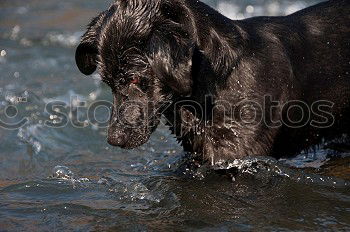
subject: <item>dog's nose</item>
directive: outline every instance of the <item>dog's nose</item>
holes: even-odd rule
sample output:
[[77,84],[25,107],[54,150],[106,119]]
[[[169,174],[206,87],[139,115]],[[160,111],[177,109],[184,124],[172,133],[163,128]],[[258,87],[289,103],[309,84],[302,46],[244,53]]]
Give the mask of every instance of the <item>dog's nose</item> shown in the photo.
[[107,139],[109,144],[113,146],[118,146],[123,147],[127,142],[127,137],[125,133],[119,132],[113,132],[108,134],[108,139]]

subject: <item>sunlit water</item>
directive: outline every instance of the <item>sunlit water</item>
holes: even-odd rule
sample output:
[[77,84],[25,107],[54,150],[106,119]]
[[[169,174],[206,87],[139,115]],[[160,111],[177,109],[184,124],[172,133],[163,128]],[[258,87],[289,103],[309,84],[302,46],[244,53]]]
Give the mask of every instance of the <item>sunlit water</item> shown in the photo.
[[[92,16],[109,5],[108,1],[78,0],[45,1],[33,0],[22,1],[6,0],[0,2],[0,119],[12,124],[27,116],[29,120],[22,128],[14,130],[0,129],[0,231],[75,230],[81,231],[102,230],[134,230],[138,231],[169,230],[227,231],[236,230],[350,230],[350,160],[347,146],[332,150],[322,145],[313,152],[304,153],[293,159],[281,160],[254,157],[229,163],[217,163],[212,171],[206,167],[189,167],[181,148],[165,127],[161,126],[146,145],[131,151],[123,150],[106,145],[106,131],[89,124],[85,108],[74,114],[74,110],[82,101],[88,106],[97,100],[111,100],[110,90],[99,82],[99,76],[85,77],[75,67],[74,56],[75,48],[86,25]],[[257,15],[274,15],[291,13],[317,1],[215,1],[207,2],[231,18],[236,19]],[[44,112],[45,104],[58,100],[63,103],[60,111],[71,111],[70,120],[79,124],[80,129],[70,123],[62,128],[47,127],[44,122],[50,122],[54,125],[59,123],[59,112]],[[106,111],[101,108],[96,115],[101,121],[106,120]]]

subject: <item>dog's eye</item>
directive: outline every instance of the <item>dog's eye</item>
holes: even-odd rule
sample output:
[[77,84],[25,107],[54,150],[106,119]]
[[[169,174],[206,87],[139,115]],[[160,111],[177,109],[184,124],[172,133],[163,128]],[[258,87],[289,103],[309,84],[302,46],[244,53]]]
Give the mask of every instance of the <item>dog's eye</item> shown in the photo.
[[139,86],[140,87],[142,91],[146,91],[148,87],[148,85],[145,77],[139,76],[134,77],[131,81],[130,79],[130,84],[134,84]]
[[130,82],[132,84],[139,84],[140,82],[140,78],[138,77],[133,78]]

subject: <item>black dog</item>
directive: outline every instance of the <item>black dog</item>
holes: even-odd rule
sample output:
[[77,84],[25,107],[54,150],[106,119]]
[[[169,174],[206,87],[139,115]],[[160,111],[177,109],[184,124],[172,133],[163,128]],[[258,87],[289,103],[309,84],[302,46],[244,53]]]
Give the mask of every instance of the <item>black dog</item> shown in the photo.
[[167,119],[171,129],[182,143],[186,151],[203,155],[203,160],[212,161],[239,158],[252,155],[271,155],[277,157],[293,155],[326,139],[334,139],[350,131],[350,0],[334,0],[325,2],[284,17],[257,17],[239,21],[232,21],[206,5],[196,0],[117,0],[108,10],[103,12],[91,22],[76,52],[76,62],[81,72],[87,75],[91,74],[98,68],[103,80],[111,87],[114,97],[114,106],[108,133],[108,143],[125,148],[134,148],[145,143],[156,128],[162,114]]

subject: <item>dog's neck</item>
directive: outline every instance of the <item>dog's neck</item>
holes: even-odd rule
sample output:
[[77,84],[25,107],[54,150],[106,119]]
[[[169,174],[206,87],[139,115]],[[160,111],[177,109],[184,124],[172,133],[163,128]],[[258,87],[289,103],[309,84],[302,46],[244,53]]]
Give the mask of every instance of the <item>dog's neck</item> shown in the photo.
[[[229,159],[233,157],[222,157],[226,154],[232,154],[232,151],[228,152],[223,150],[228,145],[222,146],[219,141],[214,141],[212,133],[217,133],[229,136],[235,136],[233,130],[220,122],[213,122],[211,113],[217,96],[218,87],[222,86],[226,86],[226,82],[235,70],[241,58],[242,51],[247,39],[245,31],[237,24],[233,21],[223,16],[214,10],[206,7],[201,8],[201,3],[192,3],[195,1],[187,1],[194,5],[189,8],[195,10],[194,14],[202,14],[202,17],[196,17],[199,21],[195,21],[196,31],[207,32],[197,35],[196,48],[193,55],[193,60],[192,75],[193,85],[197,86],[189,97],[185,99],[178,97],[173,98],[174,104],[169,108],[171,109],[164,114],[168,121],[172,132],[182,144],[185,151],[195,155],[203,156],[201,160],[213,163],[222,159]],[[202,109],[202,113],[193,109],[200,107]],[[243,154],[238,153],[236,157],[243,156]],[[226,113],[219,110],[218,114]],[[216,30],[220,26],[220,31]]]
[[[233,21],[223,16],[214,10],[191,0],[187,0],[187,4],[192,4],[189,8],[197,15],[195,23],[196,31],[204,32],[196,34],[196,48],[193,55],[192,77],[193,83],[192,93],[187,99],[183,107],[176,103],[184,99],[175,97],[173,107],[164,115],[170,123],[170,128],[182,144],[185,151],[202,156],[202,160],[214,163],[221,160],[229,160],[233,158],[242,158],[248,155],[261,155],[270,150],[271,140],[275,135],[275,130],[261,139],[261,143],[252,145],[254,139],[252,135],[256,134],[256,128],[240,124],[231,110],[232,106],[237,107],[243,99],[260,103],[262,99],[259,98],[258,89],[254,92],[249,90],[254,89],[253,83],[256,74],[254,70],[258,70],[260,64],[254,53],[249,51],[250,43],[249,38],[255,36],[248,33],[249,29],[243,21]],[[203,114],[198,114],[195,107],[201,107]],[[209,97],[212,99],[210,104],[205,100]],[[229,106],[218,107],[223,102]],[[251,118],[242,118],[241,121],[248,120]],[[242,117],[249,117],[248,113]]]

